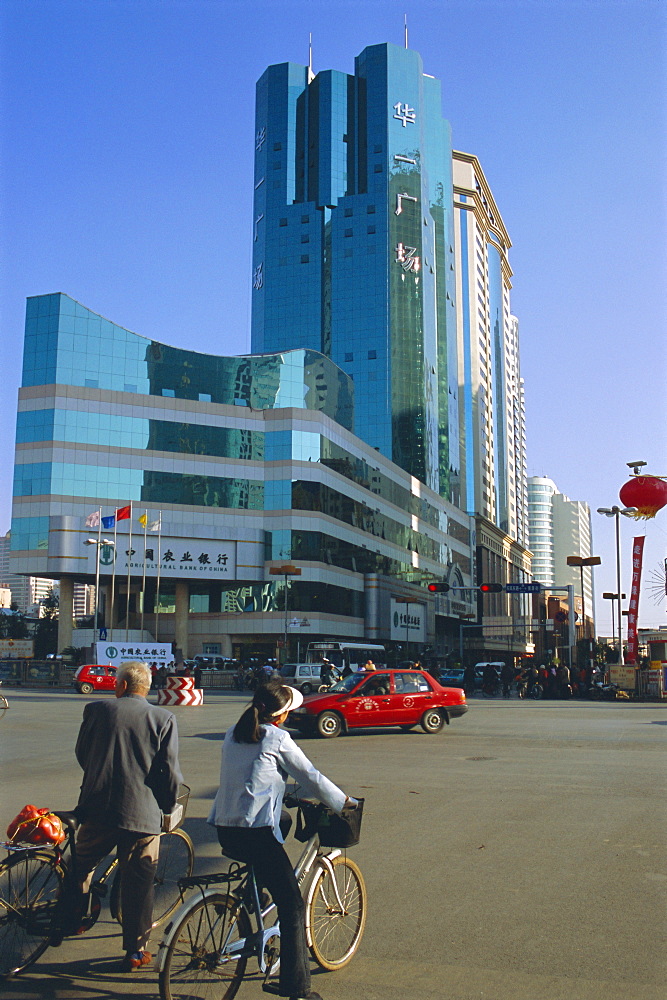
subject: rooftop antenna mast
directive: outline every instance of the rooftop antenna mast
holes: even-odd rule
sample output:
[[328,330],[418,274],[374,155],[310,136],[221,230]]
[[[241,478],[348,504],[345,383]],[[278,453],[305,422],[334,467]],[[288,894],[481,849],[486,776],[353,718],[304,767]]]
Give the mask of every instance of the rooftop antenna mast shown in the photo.
[[407,14],[404,14],[404,41],[405,49],[408,49],[408,31],[407,18]]
[[312,33],[309,33],[309,52],[308,75],[308,82],[309,84],[314,80],[315,76],[312,66]]

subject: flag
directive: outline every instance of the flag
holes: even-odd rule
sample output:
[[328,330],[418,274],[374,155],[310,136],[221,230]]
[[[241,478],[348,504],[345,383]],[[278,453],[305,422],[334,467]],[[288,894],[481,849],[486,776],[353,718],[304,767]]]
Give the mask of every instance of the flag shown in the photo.
[[154,531],[160,531],[161,529],[161,520],[159,520],[152,522],[149,526],[149,530]]
[[95,528],[99,527],[100,521],[100,512],[101,511],[97,510],[92,513],[88,515],[85,521],[85,527],[90,528]]
[[115,514],[117,522],[124,519],[130,519],[131,515],[131,504],[117,509]]
[[139,517],[138,521],[142,526],[146,527],[148,519],[147,518],[147,513],[145,513]]
[[105,530],[109,530],[115,526],[116,517],[113,515],[110,516],[102,517],[102,524]]

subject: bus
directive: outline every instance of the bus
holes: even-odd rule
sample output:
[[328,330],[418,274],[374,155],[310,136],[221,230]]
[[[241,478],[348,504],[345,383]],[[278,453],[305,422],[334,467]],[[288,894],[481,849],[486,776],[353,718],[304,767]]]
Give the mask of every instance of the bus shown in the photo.
[[386,666],[386,651],[384,645],[365,642],[351,642],[329,639],[317,642],[309,642],[307,650],[307,662],[318,663],[325,657],[341,671],[354,672],[358,670],[370,659],[378,666]]

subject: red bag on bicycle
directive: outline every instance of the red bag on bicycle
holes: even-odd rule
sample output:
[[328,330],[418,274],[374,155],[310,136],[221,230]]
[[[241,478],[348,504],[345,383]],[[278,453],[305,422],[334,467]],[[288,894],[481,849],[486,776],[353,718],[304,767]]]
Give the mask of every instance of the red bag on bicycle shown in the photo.
[[58,845],[66,838],[60,818],[46,808],[39,809],[32,805],[26,805],[10,824],[7,829],[7,836],[11,842],[22,842],[40,845]]

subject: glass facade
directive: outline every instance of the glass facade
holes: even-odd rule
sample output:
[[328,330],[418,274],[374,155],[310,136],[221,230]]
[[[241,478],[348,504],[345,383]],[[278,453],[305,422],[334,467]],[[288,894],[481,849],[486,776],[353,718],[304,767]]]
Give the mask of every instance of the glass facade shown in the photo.
[[[373,464],[371,450],[360,440],[358,454],[317,430],[300,429],[289,416],[275,429],[260,411],[298,405],[339,419],[339,437],[353,420],[352,381],[327,358],[308,349],[250,358],[218,358],[180,350],[143,339],[99,318],[63,294],[29,299],[26,329],[25,376],[17,422],[17,454],[14,479],[15,512],[11,548],[22,553],[49,548],[49,516],[33,516],[35,504],[59,516],[77,503],[114,506],[130,503],[185,512],[214,510],[279,513],[264,533],[267,559],[306,559],[359,573],[376,572],[412,580],[425,564],[443,566],[456,561],[465,573],[470,571],[470,558],[450,551],[453,537],[469,550],[470,530],[435,503]],[[193,587],[191,611],[223,613],[244,598],[247,608],[275,610],[281,584],[274,580],[267,585],[233,588],[238,596],[229,599],[218,583]],[[301,610],[363,614],[361,598],[334,585],[298,582]],[[295,530],[292,519],[302,513],[323,515],[316,531]],[[234,412],[221,412],[209,403],[234,404]],[[335,523],[353,529],[338,538]],[[74,347],[83,360],[77,368],[71,356]],[[165,611],[172,599],[167,588],[162,598]],[[136,403],[129,394],[153,398]],[[355,486],[353,496],[344,486],[344,480]],[[36,393],[38,379],[49,379]],[[323,421],[312,419],[311,426],[320,428]]]
[[22,386],[61,384],[194,401],[245,406],[260,409],[291,407],[321,411],[346,428],[352,427],[354,401],[350,379],[327,358],[313,351],[303,349],[258,357],[222,357],[178,349],[142,337],[110,322],[62,293],[29,298],[27,304]]
[[357,59],[354,76],[328,70],[309,80],[308,68],[287,63],[269,67],[258,82],[256,104],[252,346],[255,351],[308,347],[329,356],[356,381],[355,434],[453,503],[459,503],[459,462],[458,383],[454,298],[451,145],[449,125],[440,114],[440,82],[424,75],[419,54],[387,44],[366,48]]

